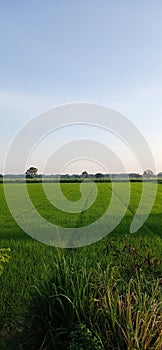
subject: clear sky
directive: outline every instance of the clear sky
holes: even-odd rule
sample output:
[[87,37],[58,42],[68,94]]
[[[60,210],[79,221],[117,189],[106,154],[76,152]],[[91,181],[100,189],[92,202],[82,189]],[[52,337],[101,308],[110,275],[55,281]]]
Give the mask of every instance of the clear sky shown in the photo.
[[[151,148],[155,161],[157,172],[162,170],[162,160],[161,156],[162,144],[162,0],[140,0],[134,1],[122,0],[44,0],[12,1],[0,1],[0,140],[0,173],[3,173],[3,165],[6,151],[12,139],[24,123],[45,110],[64,103],[81,102],[89,102],[106,105],[121,112],[132,120],[140,130]],[[15,154],[15,168],[11,166],[10,172],[20,172],[21,168]],[[42,171],[41,159],[33,158],[36,166]],[[131,162],[131,170],[126,163],[128,169],[133,171],[137,169]],[[124,162],[128,163],[126,152]],[[69,171],[75,171],[75,167]]]

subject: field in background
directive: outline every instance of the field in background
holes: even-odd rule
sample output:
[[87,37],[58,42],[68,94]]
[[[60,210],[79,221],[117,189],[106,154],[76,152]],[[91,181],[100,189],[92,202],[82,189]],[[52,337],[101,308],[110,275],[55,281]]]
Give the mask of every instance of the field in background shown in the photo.
[[[162,185],[159,184],[155,202],[152,211],[143,227],[136,234],[129,234],[129,228],[132,220],[138,206],[142,189],[142,183],[131,183],[131,195],[130,202],[125,215],[120,223],[113,232],[100,241],[86,247],[74,249],[59,249],[45,245],[34,240],[25,233],[19,228],[9,212],[5,199],[2,184],[0,186],[0,247],[11,248],[11,257],[9,262],[5,267],[4,272],[0,278],[1,289],[0,298],[0,328],[1,342],[5,343],[8,338],[22,332],[24,326],[23,322],[24,314],[31,304],[31,291],[33,285],[39,285],[40,281],[45,281],[50,280],[59,267],[61,272],[65,263],[64,269],[71,269],[70,276],[74,273],[76,279],[75,271],[84,275],[84,271],[89,272],[95,270],[94,274],[103,275],[109,266],[111,271],[117,266],[121,273],[116,272],[116,280],[120,281],[120,287],[122,291],[132,278],[136,278],[136,274],[141,271],[145,273],[148,281],[153,281],[155,282],[161,278],[162,230]],[[46,198],[43,191],[42,184],[28,184],[28,190],[33,203],[42,216],[53,223],[67,227],[77,227],[86,225],[101,217],[110,202],[112,193],[112,187],[111,183],[98,183],[98,196],[91,208],[84,212],[84,206],[81,213],[68,215],[53,207]],[[81,195],[79,188],[80,184],[76,183],[72,184],[61,184],[64,196],[73,201],[79,199]],[[89,321],[85,317],[85,322],[92,331],[94,331],[98,338],[104,339],[104,348],[109,349],[106,338],[106,330],[102,336],[99,325],[99,320],[92,320],[92,324],[96,322],[95,331]],[[13,192],[13,197],[17,190],[21,192],[23,184],[8,184]],[[48,184],[50,187],[51,200],[55,195],[55,184]],[[80,279],[77,283],[81,286],[86,284],[85,280]],[[85,297],[81,292],[79,304],[81,304]],[[150,184],[148,183],[148,191],[147,196],[151,196]],[[66,286],[67,281],[63,278],[59,281]],[[118,202],[119,208],[121,199],[117,192],[115,195],[119,197]],[[120,188],[126,186],[124,183],[119,183]],[[96,301],[95,307],[97,307],[97,296],[95,295]],[[152,347],[152,349],[160,349],[160,347]],[[121,349],[125,349],[123,342]],[[81,305],[78,307],[81,314]],[[96,279],[96,290],[98,284]],[[115,283],[114,276],[112,283]],[[61,273],[65,274],[65,270]]]

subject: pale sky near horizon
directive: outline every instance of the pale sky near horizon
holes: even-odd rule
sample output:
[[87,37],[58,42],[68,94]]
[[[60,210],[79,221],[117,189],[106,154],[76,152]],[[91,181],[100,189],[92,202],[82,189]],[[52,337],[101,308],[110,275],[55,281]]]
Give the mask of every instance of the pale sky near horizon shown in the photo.
[[[49,108],[68,103],[85,102],[95,103],[107,106],[119,111],[130,119],[139,129],[148,143],[153,154],[157,171],[162,171],[162,160],[161,156],[162,142],[162,2],[146,0],[139,1],[117,0],[60,0],[44,0],[13,1],[0,2],[0,126],[0,173],[3,173],[4,161],[8,147],[16,134],[25,123]],[[83,162],[81,164],[70,168],[69,173],[84,170],[84,166],[91,172],[102,169]],[[129,160],[128,153],[123,150],[123,161],[128,171],[138,171],[136,164]],[[17,159],[15,154],[15,160],[8,171],[12,173],[21,173],[21,160]],[[41,157],[33,154],[32,164],[38,167],[41,173],[43,165]],[[57,165],[54,169],[49,167],[48,172],[57,172]],[[70,131],[75,134],[75,130]]]

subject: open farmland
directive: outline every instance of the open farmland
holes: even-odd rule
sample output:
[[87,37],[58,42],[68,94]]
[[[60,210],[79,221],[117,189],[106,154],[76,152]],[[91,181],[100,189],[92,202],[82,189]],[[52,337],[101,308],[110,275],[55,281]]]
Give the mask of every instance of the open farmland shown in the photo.
[[[6,203],[2,183],[0,187],[0,247],[11,248],[9,263],[5,264],[3,273],[0,277],[1,290],[0,297],[0,332],[2,344],[8,343],[7,349],[18,348],[15,337],[19,339],[20,348],[33,349],[80,349],[72,347],[75,342],[73,338],[78,337],[84,332],[83,338],[86,346],[86,328],[89,332],[90,340],[95,343],[88,349],[153,349],[160,350],[160,297],[162,245],[162,185],[159,184],[154,205],[146,223],[134,234],[129,234],[129,229],[140,200],[142,189],[142,183],[131,183],[131,197],[126,212],[119,225],[108,235],[98,242],[85,247],[74,249],[64,249],[47,246],[33,239],[20,229],[12,217]],[[54,207],[45,196],[42,185],[43,184],[28,184],[28,191],[31,199],[38,212],[49,221],[59,226],[70,227],[78,227],[87,225],[101,217],[110,203],[113,189],[111,183],[97,183],[98,195],[95,201],[89,209],[84,210],[84,204],[79,213],[68,214]],[[78,183],[61,184],[64,196],[73,202],[81,198],[81,194]],[[117,183],[113,193],[117,197],[116,206],[117,213],[122,205],[127,205],[120,196],[126,185],[125,183]],[[50,200],[56,196],[55,184],[46,184]],[[23,189],[24,184],[8,184],[11,188],[13,195]],[[156,316],[153,323],[149,322],[152,316],[152,309],[149,310],[147,302],[154,305],[155,309],[157,304]],[[138,320],[135,315],[139,312],[143,313],[144,323],[139,330]],[[67,340],[71,330],[77,322],[83,326]],[[148,190],[147,197],[151,196],[151,184],[147,183]],[[50,300],[52,295],[57,295],[57,301]],[[125,309],[120,314],[119,310],[125,302]],[[32,316],[39,317],[32,322]],[[121,295],[126,295],[125,299],[121,300]],[[152,330],[152,337],[148,335]],[[27,341],[24,334],[28,334]],[[129,302],[132,304],[129,310]],[[87,192],[89,184],[87,183]]]

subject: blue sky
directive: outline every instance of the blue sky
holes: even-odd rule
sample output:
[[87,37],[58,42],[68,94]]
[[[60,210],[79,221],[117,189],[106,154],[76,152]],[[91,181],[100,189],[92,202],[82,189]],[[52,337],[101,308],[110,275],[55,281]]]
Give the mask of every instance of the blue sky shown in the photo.
[[[1,123],[0,136],[0,173],[2,173],[6,151],[12,139],[24,123],[45,110],[60,104],[76,102],[89,102],[107,105],[118,110],[132,120],[144,135],[152,151],[158,171],[162,170],[161,150],[162,146],[161,130],[162,126],[162,1],[158,1],[94,0],[64,0],[59,1],[53,0],[39,1],[41,0],[16,1],[5,1],[0,3],[0,119]],[[21,172],[20,160],[15,158],[15,168],[11,166],[11,172]],[[42,170],[40,162],[37,166]],[[128,158],[123,161],[128,163]]]

